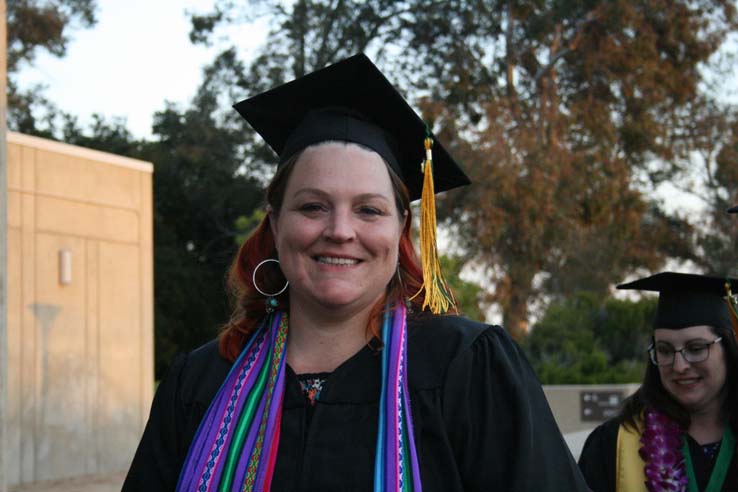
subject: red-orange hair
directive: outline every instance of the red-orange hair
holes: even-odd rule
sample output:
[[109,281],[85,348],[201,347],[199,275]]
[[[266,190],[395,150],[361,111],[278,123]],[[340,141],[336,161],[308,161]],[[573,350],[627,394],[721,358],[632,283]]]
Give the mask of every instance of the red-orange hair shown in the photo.
[[[229,270],[228,282],[233,302],[233,310],[231,318],[220,334],[219,351],[227,360],[235,361],[248,339],[266,315],[266,298],[255,289],[253,283],[254,268],[263,260],[277,257],[268,214],[241,246]],[[398,270],[388,284],[386,294],[372,308],[367,329],[376,337],[380,338],[380,320],[386,304],[410,301],[412,309],[420,311],[425,298],[421,289],[423,281],[422,268],[412,242],[411,227],[412,219],[407,188],[398,176],[387,166],[395,194],[396,204],[401,215],[407,213],[398,248]],[[267,202],[274,213],[278,213],[283,201],[288,178],[299,156],[290,159],[279,168],[267,189]],[[268,262],[260,268],[257,277],[260,288],[266,292],[278,292],[285,284],[286,280],[274,262]],[[279,309],[287,310],[289,304],[289,289],[276,297]]]

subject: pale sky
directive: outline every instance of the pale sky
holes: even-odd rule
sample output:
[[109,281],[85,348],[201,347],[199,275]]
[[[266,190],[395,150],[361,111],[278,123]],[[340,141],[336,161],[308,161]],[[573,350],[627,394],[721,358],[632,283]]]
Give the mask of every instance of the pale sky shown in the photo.
[[[203,13],[211,10],[212,0],[98,0],[97,23],[92,29],[80,29],[73,31],[66,57],[59,59],[41,53],[32,67],[26,67],[20,72],[19,83],[26,87],[29,83],[42,83],[48,87],[45,94],[63,110],[78,116],[81,123],[86,123],[94,112],[109,117],[125,117],[129,130],[137,137],[150,137],[153,113],[164,108],[165,100],[185,104],[192,98],[202,78],[200,69],[215,57],[216,50],[193,45],[188,38],[190,26],[185,10]],[[246,55],[264,41],[267,26],[263,24],[234,30],[228,34],[238,37],[238,46]]]

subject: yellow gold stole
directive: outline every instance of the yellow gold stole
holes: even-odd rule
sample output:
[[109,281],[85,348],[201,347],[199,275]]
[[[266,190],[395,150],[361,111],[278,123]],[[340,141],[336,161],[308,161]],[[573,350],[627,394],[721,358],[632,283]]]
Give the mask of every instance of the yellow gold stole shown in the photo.
[[644,482],[646,480],[644,471],[645,463],[638,453],[641,446],[640,439],[640,432],[643,427],[642,421],[638,420],[638,432],[621,424],[618,433],[616,455],[616,492],[648,492]]

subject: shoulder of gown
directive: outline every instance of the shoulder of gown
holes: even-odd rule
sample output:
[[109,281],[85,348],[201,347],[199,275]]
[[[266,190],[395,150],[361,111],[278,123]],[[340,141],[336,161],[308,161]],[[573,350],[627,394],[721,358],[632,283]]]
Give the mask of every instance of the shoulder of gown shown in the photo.
[[410,383],[415,379],[415,387],[440,387],[441,411],[465,491],[489,490],[492,484],[504,484],[504,490],[547,492],[567,492],[588,490],[555,421],[540,384],[522,350],[501,327],[487,325],[456,316],[440,316],[417,319],[410,324],[409,347]]
[[200,421],[229,371],[232,364],[221,357],[216,339],[187,354],[178,356],[173,362],[167,374],[160,383],[153,400],[148,421],[123,486],[123,492],[144,490],[159,491],[173,491],[178,481],[180,470]]
[[487,325],[458,316],[447,315],[441,316],[435,316],[422,313],[408,319],[408,363],[410,367],[409,381],[412,388],[437,388],[443,386],[446,373],[451,361],[468,351],[483,332],[492,327]]
[[620,424],[618,419],[611,419],[597,426],[588,436],[583,447],[579,460],[579,466],[589,486],[593,492],[614,492],[615,488],[617,440]]

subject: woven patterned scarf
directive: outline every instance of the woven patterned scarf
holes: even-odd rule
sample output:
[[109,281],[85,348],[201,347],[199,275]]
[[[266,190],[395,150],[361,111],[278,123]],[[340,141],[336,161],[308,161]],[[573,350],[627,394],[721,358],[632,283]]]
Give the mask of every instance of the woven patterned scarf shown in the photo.
[[[267,317],[238,358],[212,402],[194,438],[183,466],[177,487],[177,492],[266,492],[270,490],[278,448],[285,379],[285,363],[288,317],[286,313],[278,311]],[[394,311],[386,313],[383,320],[382,335],[385,348],[382,355],[382,381],[374,485],[374,491],[400,492],[421,491],[419,469],[413,436],[407,384],[407,364],[406,313],[404,305],[399,305]]]
[[414,442],[407,377],[407,343],[406,310],[404,305],[400,305],[393,312],[385,311],[382,329],[384,348],[382,356],[382,386],[380,402],[377,446],[375,462],[374,491],[420,492],[422,490],[416,449]]

